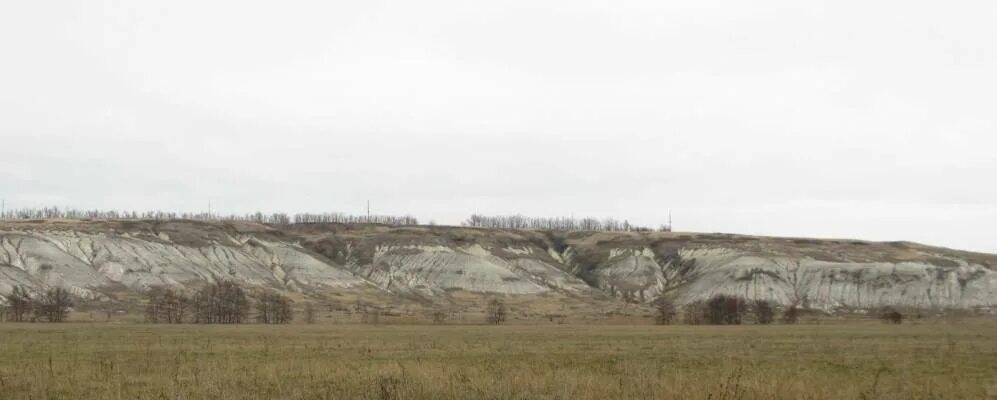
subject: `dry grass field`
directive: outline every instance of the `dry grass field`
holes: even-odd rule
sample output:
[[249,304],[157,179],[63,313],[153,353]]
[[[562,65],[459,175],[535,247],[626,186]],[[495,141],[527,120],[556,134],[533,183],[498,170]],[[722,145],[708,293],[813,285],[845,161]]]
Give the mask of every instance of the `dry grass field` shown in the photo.
[[895,326],[866,321],[827,325],[767,326],[591,326],[584,325],[434,326],[393,325],[179,326],[129,324],[0,324],[0,399],[608,399],[980,399],[997,394],[997,323],[978,319],[956,323],[926,322]]

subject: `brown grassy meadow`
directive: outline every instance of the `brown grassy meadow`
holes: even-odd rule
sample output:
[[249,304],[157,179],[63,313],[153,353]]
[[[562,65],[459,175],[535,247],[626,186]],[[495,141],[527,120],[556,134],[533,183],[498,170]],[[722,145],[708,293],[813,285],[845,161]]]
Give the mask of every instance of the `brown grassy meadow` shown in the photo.
[[980,399],[997,393],[997,322],[974,320],[956,323],[924,322],[897,326],[865,321],[826,325],[714,326],[615,326],[565,325],[435,326],[398,325],[178,326],[130,324],[0,324],[0,399],[608,399]]

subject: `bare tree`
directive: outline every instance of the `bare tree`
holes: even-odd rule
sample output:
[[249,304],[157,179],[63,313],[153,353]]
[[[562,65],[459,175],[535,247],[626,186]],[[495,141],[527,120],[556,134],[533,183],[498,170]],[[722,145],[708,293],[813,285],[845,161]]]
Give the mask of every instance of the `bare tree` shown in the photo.
[[54,288],[48,290],[41,296],[35,299],[34,303],[34,307],[36,318],[44,318],[49,322],[62,322],[66,320],[70,309],[73,305],[69,291],[62,288]]
[[178,292],[171,292],[167,297],[167,321],[170,323],[179,324],[184,322],[190,308],[190,298]]
[[146,321],[150,323],[157,323],[178,324],[184,322],[192,306],[191,299],[181,293],[172,290],[164,289],[155,289],[149,293],[149,300],[146,307],[145,314]]
[[314,307],[312,303],[306,303],[304,311],[304,319],[306,324],[314,324],[316,321],[316,312]]
[[796,305],[791,305],[784,310],[782,318],[782,322],[785,324],[795,324],[799,322],[800,310]]
[[18,285],[13,288],[11,293],[5,296],[7,307],[7,319],[13,322],[24,322],[26,318],[30,314],[32,306],[32,298],[27,289],[23,285]]
[[236,284],[228,281],[217,281],[212,285],[206,286],[195,295],[191,303],[195,323],[218,324],[236,324],[243,323],[247,318],[250,306],[248,298],[244,290]]
[[771,324],[775,319],[775,310],[773,305],[770,301],[764,300],[755,300],[753,304],[752,310],[755,317],[755,322],[758,324]]
[[707,313],[707,307],[705,301],[696,301],[691,303],[686,304],[682,309],[684,322],[690,325],[700,325],[706,322],[705,317]]
[[748,308],[745,300],[737,296],[721,295],[716,295],[707,302],[706,313],[706,321],[711,324],[718,325],[738,325],[742,323],[742,319]]
[[290,299],[275,292],[267,292],[259,296],[256,303],[257,315],[257,322],[265,324],[289,324],[293,318],[293,313]]
[[488,304],[486,308],[486,323],[497,325],[506,321],[507,317],[507,310],[504,303],[497,299],[492,299]]
[[677,309],[673,301],[669,298],[664,297],[660,297],[654,301],[655,315],[655,323],[659,325],[668,325],[673,322],[677,314]]

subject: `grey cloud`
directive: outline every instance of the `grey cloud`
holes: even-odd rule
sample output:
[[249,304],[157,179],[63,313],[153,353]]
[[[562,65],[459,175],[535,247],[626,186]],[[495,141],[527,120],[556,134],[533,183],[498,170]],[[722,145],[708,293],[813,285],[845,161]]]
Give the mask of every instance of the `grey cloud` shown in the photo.
[[664,3],[648,1],[517,1],[487,4],[456,1],[405,2],[247,1],[63,1],[53,3],[7,2],[0,6],[0,195],[13,205],[200,210],[209,201],[228,211],[361,211],[369,198],[381,212],[410,213],[442,223],[457,223],[470,212],[613,216],[653,226],[674,210],[678,229],[918,241],[997,253],[990,227],[997,225],[997,186],[993,185],[997,94],[994,5],[980,0],[941,5],[927,1],[841,2],[796,1]]

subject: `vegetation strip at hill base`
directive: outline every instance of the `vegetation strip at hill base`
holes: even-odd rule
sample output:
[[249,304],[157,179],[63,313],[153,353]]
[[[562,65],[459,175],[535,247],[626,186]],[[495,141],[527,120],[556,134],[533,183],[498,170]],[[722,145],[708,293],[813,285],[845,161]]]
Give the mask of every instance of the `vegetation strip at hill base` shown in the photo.
[[901,327],[873,322],[814,326],[463,326],[391,326],[379,327],[315,325],[249,326],[27,324],[0,324],[0,398],[151,399],[582,399],[981,399],[997,390],[997,322],[973,320],[955,324],[919,323]]

